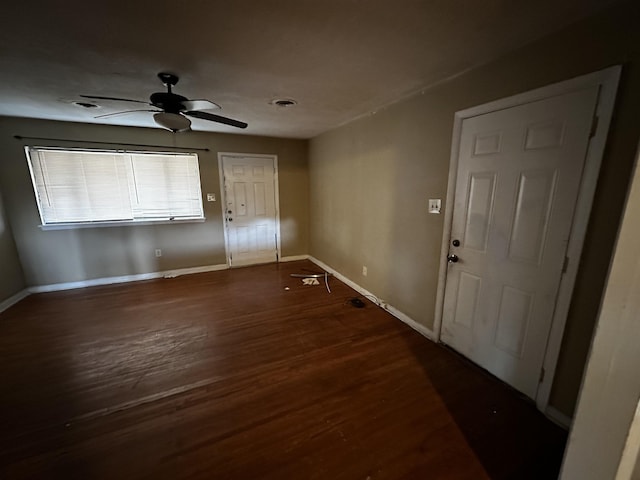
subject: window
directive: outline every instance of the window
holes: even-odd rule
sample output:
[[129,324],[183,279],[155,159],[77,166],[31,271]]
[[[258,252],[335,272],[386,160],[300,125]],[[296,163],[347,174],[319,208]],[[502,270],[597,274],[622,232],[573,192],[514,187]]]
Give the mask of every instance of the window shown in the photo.
[[204,219],[199,174],[198,157],[194,154],[179,154],[136,152],[73,150],[43,148],[27,148],[27,156],[43,226],[60,225],[74,225],[116,222],[166,221]]

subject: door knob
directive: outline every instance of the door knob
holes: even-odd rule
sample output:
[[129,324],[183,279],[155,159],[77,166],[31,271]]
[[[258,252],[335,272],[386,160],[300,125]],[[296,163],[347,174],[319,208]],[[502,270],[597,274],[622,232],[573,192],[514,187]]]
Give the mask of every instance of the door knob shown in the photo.
[[452,242],[452,244],[455,248],[456,247],[460,246],[460,241],[458,239],[454,239]]
[[458,256],[454,254],[451,254],[447,256],[447,259],[449,263],[456,263],[459,261],[459,257]]
[[228,221],[231,222],[233,221],[233,218],[228,218]]

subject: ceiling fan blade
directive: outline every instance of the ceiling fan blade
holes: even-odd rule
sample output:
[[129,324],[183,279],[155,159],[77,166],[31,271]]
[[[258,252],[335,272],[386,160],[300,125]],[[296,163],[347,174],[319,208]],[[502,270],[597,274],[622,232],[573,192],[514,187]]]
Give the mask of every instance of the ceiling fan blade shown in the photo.
[[119,98],[113,97],[99,96],[83,95],[79,95],[80,97],[89,99],[102,100],[122,101],[140,103],[144,104],[149,105],[149,103],[144,101],[129,99]]
[[209,110],[222,109],[219,105],[215,103],[205,99],[197,99],[193,100],[187,100],[180,103],[185,107],[185,111],[196,111]]
[[205,112],[195,111],[188,111],[183,114],[197,118],[207,120],[224,124],[244,129],[249,125],[247,123],[236,120],[213,114]]
[[96,118],[103,118],[115,116],[125,114],[137,112],[161,112],[161,110],[157,110],[141,109],[140,110],[136,109],[137,110],[131,110],[116,112],[100,115],[93,117]]

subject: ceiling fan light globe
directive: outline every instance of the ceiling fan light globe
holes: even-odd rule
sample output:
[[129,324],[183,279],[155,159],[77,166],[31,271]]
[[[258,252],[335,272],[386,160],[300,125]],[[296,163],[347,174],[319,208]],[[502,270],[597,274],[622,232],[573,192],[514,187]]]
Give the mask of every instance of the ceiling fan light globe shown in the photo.
[[191,121],[187,118],[182,115],[174,113],[161,112],[153,115],[155,123],[164,128],[169,130],[173,132],[180,132],[185,131],[189,129],[191,125]]

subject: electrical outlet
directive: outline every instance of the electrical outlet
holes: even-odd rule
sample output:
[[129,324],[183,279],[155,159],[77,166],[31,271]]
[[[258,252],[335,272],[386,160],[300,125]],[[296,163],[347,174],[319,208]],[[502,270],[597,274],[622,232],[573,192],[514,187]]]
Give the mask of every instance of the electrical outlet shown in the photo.
[[155,249],[155,256],[157,257],[161,257],[162,255],[162,250],[160,249]]
[[362,269],[362,274],[363,276],[367,276],[368,272],[368,270],[366,266],[363,266]]
[[216,201],[216,197],[215,193],[208,193],[207,196],[207,201],[210,202],[214,202]]

